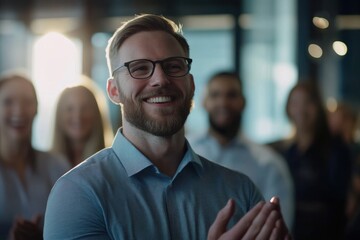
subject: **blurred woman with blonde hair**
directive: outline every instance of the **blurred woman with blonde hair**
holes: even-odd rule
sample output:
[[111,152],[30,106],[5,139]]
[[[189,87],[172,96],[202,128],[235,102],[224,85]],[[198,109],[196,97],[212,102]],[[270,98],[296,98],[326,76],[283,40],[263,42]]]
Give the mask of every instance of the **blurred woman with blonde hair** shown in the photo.
[[34,148],[31,141],[33,124],[38,108],[38,103],[35,89],[33,83],[23,72],[12,71],[5,74],[0,77],[0,239],[42,239],[43,217],[45,211],[47,199],[53,185],[60,176],[70,169],[70,165],[61,157]]
[[72,166],[75,166],[93,154],[102,149],[111,145],[113,134],[109,118],[109,114],[105,97],[101,91],[90,78],[82,75],[80,83],[77,85],[69,87],[63,90],[58,100],[55,118],[54,134],[52,151],[56,153],[62,154],[68,159]]

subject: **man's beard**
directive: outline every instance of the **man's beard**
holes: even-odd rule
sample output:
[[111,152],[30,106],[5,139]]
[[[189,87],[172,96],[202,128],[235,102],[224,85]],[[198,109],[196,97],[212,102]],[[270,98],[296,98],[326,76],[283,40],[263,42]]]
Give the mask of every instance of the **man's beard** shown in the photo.
[[[158,120],[153,118],[146,113],[142,107],[141,103],[143,101],[141,97],[137,97],[137,101],[133,101],[121,92],[120,94],[122,97],[123,106],[122,108],[124,117],[129,123],[138,128],[153,135],[163,137],[168,137],[173,135],[179,131],[183,127],[192,107],[193,103],[193,93],[186,96],[183,103],[176,106],[177,109],[171,114],[166,112],[170,111],[166,109],[159,109],[160,113],[166,115],[165,119]],[[177,93],[177,98],[179,97]]]
[[220,125],[215,122],[213,116],[212,118],[211,114],[208,114],[208,116],[209,124],[212,130],[225,137],[230,140],[236,136],[237,135],[240,128],[242,116],[243,115],[239,114],[234,115],[232,121],[228,124],[224,125]]

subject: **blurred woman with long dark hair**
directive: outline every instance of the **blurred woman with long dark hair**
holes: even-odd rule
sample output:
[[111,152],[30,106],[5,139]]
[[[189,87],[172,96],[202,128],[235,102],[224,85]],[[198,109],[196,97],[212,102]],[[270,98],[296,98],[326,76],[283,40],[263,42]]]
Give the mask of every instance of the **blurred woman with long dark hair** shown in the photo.
[[298,240],[305,239],[342,239],[344,232],[344,227],[346,223],[344,212],[346,196],[351,168],[349,149],[341,139],[333,137],[329,130],[326,112],[318,88],[314,82],[306,81],[301,81],[290,90],[286,107],[286,111],[289,118],[293,124],[295,129],[295,133],[292,144],[285,152],[285,157],[288,163],[294,180],[296,197],[296,208],[294,230],[294,238]]

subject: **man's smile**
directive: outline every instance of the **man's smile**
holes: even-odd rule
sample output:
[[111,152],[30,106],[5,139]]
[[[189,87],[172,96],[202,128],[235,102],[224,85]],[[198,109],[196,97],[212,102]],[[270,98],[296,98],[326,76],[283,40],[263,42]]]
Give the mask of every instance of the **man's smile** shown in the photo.
[[169,96],[157,96],[155,97],[147,98],[145,101],[149,103],[167,103],[172,101],[172,98]]

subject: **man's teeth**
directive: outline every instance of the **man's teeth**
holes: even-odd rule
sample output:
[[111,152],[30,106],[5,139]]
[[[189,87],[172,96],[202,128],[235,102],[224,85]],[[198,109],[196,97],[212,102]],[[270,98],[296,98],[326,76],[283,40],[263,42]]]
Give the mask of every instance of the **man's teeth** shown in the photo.
[[171,97],[165,96],[161,96],[163,97],[155,97],[147,99],[147,102],[152,103],[162,103],[169,102],[171,101]]

